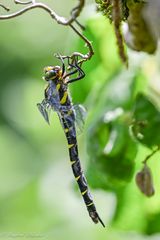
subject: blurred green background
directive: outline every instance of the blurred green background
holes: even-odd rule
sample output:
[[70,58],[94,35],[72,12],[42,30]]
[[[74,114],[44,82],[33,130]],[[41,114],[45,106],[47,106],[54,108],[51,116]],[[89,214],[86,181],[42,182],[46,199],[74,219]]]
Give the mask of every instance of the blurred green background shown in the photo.
[[[148,164],[152,170],[155,190],[155,195],[149,199],[140,193],[135,183],[134,175],[142,166],[141,162],[150,151],[149,147],[156,145],[159,139],[155,139],[155,135],[159,136],[157,125],[150,132],[149,138],[154,139],[151,143],[146,141],[141,144],[131,138],[128,128],[137,93],[142,92],[151,96],[159,109],[160,101],[159,64],[159,51],[154,57],[128,50],[129,60],[129,68],[127,69],[122,65],[118,55],[115,37],[112,27],[107,20],[95,12],[95,6],[89,0],[80,18],[80,22],[86,26],[85,34],[93,43],[95,54],[93,58],[85,64],[84,69],[86,76],[84,80],[75,83],[70,87],[73,103],[82,103],[89,110],[83,135],[79,137],[80,158],[86,173],[89,184],[92,188],[92,193],[99,213],[106,225],[105,230],[99,225],[95,225],[91,222],[80,195],[76,187],[68,159],[68,154],[66,140],[58,119],[55,113],[51,115],[51,126],[47,125],[37,109],[36,104],[43,99],[44,82],[42,80],[44,66],[58,64],[57,60],[53,57],[53,53],[70,54],[74,51],[79,51],[86,53],[87,49],[82,41],[67,27],[59,25],[51,19],[49,15],[42,10],[35,9],[17,18],[0,22],[1,35],[0,40],[0,186],[0,238],[5,239],[15,238],[24,239],[54,239],[58,240],[69,239],[94,239],[125,240],[160,239],[160,162],[158,161],[160,154],[156,154]],[[46,2],[56,10],[61,16],[68,16],[70,9],[74,6],[75,1],[51,1]],[[1,1],[15,10],[21,8],[8,1]],[[0,9],[1,13],[5,14],[4,10]]]

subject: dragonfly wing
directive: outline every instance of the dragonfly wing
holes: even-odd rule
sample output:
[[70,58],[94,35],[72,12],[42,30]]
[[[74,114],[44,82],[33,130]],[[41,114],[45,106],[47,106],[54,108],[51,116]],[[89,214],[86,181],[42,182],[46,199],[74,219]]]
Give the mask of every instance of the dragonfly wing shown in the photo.
[[40,112],[48,124],[50,124],[49,119],[49,108],[48,104],[44,101],[41,102],[43,103],[38,103],[37,106]]
[[82,133],[83,129],[84,129],[84,125],[87,114],[87,112],[83,105],[77,104],[79,105],[75,105],[73,106],[75,114],[75,119],[77,130],[79,134]]

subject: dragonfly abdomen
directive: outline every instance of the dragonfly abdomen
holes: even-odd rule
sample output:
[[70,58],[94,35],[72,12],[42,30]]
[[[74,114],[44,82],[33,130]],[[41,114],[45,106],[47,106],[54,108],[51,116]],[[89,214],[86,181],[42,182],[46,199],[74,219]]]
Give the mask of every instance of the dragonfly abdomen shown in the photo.
[[63,118],[64,129],[65,133],[68,143],[69,153],[72,170],[76,181],[78,185],[82,196],[87,208],[89,215],[92,219],[94,223],[98,223],[100,221],[103,226],[105,227],[104,223],[103,223],[98,214],[95,206],[90,192],[88,186],[87,181],[84,175],[79,158],[78,153],[78,149],[76,135],[76,131],[74,123],[73,123],[72,127],[68,128],[67,127],[67,120]]

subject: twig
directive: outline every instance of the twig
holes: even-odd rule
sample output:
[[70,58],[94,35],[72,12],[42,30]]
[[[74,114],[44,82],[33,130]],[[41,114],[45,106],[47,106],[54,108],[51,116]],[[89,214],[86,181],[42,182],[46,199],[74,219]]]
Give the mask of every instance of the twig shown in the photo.
[[[80,23],[79,22],[75,17],[75,21],[78,26],[84,31],[85,29],[85,27]],[[77,11],[77,7],[76,7],[72,9],[71,12],[71,16],[74,17],[75,15],[75,11]]]
[[[68,56],[63,55],[63,57],[61,54],[61,58],[64,59],[69,58],[73,60],[76,58],[74,57],[80,57],[80,60],[78,60],[78,64],[81,66],[83,62],[84,62],[90,59],[94,54],[93,48],[91,42],[81,33],[71,24],[69,25],[73,30],[74,31],[75,31],[77,35],[79,35],[80,38],[85,42],[87,47],[88,47],[89,51],[87,54],[83,54],[79,52],[73,52],[72,55]],[[54,55],[58,58],[60,57],[56,54]]]
[[32,3],[34,2],[31,0],[32,1],[23,2],[19,0],[14,0],[15,3],[18,4],[26,5]]
[[70,25],[70,26],[80,37],[86,44],[89,50],[89,51],[88,53],[84,55],[78,52],[74,52],[73,55],[74,56],[79,56],[84,59],[82,60],[85,61],[91,58],[94,54],[93,48],[91,42],[82,34],[71,24]]
[[149,159],[150,158],[157,152],[160,150],[160,146],[157,146],[157,148],[151,152],[152,153],[148,155],[142,163],[145,165],[146,163]]
[[[68,21],[68,25],[72,23],[73,21],[71,21],[72,17],[74,21],[75,20],[76,20],[76,19],[80,14],[84,6],[85,2],[85,0],[79,0],[79,4],[75,7],[72,9],[71,14],[71,19],[69,20]],[[81,26],[81,24],[77,23],[78,24]]]
[[0,7],[1,7],[7,11],[11,10],[10,9],[2,4],[0,2]]
[[82,31],[85,31],[85,27],[76,19],[75,18],[75,23],[80,27]]
[[[35,8],[41,8],[49,13],[52,18],[57,21],[58,24],[66,25],[70,25],[71,23],[75,21],[75,19],[80,15],[80,11],[81,12],[85,2],[85,0],[79,0],[79,1],[78,5],[74,8],[71,16],[68,20],[65,18],[57,14],[49,7],[45,4],[41,3],[36,3],[36,1],[35,0],[24,2],[20,0],[14,0],[15,3],[17,3],[25,5],[30,3],[32,4],[14,13],[2,16],[0,16],[0,20],[4,20],[13,18],[19,16],[28,11]],[[1,4],[3,8],[8,9],[3,5]]]
[[[75,52],[69,57],[74,58],[74,56],[78,56],[82,59],[78,61],[81,64],[92,57],[94,53],[91,42],[80,32],[78,31],[76,27],[74,27],[72,23],[74,22],[78,24],[79,27],[83,30],[84,30],[84,27],[78,22],[76,18],[77,18],[82,10],[83,6],[84,6],[85,0],[79,0],[79,2],[76,7],[73,8],[71,12],[71,16],[70,19],[67,20],[67,19],[61,16],[60,16],[48,6],[45,4],[38,2],[37,4],[36,0],[30,0],[26,1],[18,0],[14,0],[14,1],[16,4],[27,5],[27,6],[17,12],[6,15],[0,16],[0,20],[4,20],[13,18],[17,17],[30,10],[36,8],[40,8],[44,10],[49,13],[50,16],[59,24],[67,26],[70,26],[77,35],[85,42],[87,47],[88,47],[89,51],[87,54],[82,54],[78,52]],[[5,8],[2,4],[3,8],[7,9],[9,8]]]

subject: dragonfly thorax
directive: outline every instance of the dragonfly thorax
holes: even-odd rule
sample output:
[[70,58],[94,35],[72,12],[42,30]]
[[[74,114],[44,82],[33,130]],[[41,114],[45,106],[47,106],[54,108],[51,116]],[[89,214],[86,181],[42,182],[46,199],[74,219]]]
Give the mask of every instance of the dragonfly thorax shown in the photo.
[[62,70],[60,66],[48,66],[44,68],[44,77],[43,79],[47,81],[52,80],[60,80],[62,77]]

